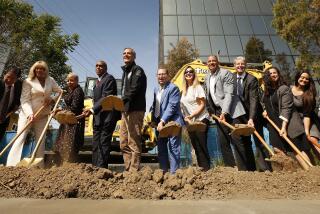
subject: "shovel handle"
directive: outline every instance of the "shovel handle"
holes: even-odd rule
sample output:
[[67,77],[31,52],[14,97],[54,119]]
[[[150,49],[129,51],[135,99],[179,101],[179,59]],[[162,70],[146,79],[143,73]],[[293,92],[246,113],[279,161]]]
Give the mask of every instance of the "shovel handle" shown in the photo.
[[62,90],[59,96],[51,113],[43,130],[38,140],[35,148],[32,154],[31,159],[29,165],[35,160],[36,153],[40,146],[42,140],[46,132],[48,125],[49,127],[50,122],[54,115],[54,113],[57,108],[59,102],[62,97],[63,93],[63,92]]
[[270,147],[261,136],[255,129],[254,134],[260,141],[266,149],[267,149],[271,156],[274,156],[275,155],[271,148]]
[[[313,166],[302,154],[300,150],[295,146],[289,138],[285,135],[286,136],[282,136],[287,142],[296,153],[304,160],[307,164],[308,165],[311,167]],[[266,117],[265,117],[272,126],[280,133],[281,130],[278,127],[267,115]]]
[[214,114],[210,115],[216,120],[220,122],[218,123],[221,123],[229,128],[233,130],[235,130],[235,127],[225,121],[220,120],[220,118]]
[[[24,126],[20,132],[16,134],[14,138],[10,141],[11,142],[7,144],[5,148],[1,151],[0,156],[0,157],[5,153],[8,148],[10,148],[20,135],[32,124],[34,120],[33,121],[28,121],[28,123]],[[43,107],[40,107],[34,115],[34,119],[37,117],[46,106],[41,106]]]

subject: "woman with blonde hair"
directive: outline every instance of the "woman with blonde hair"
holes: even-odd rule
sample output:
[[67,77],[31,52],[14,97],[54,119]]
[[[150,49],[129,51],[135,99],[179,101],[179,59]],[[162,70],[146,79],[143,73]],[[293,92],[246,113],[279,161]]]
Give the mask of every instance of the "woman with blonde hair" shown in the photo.
[[206,100],[205,99],[205,94],[204,90],[200,84],[197,77],[195,70],[189,65],[184,71],[184,75],[182,88],[181,105],[182,110],[186,124],[190,123],[197,121],[203,122],[206,126],[206,128],[203,132],[202,130],[188,131],[192,145],[195,151],[199,167],[201,167],[205,170],[208,170],[210,167],[210,158],[207,146],[207,136],[209,121],[209,115],[205,107]]
[[[29,121],[33,121],[32,125],[27,128],[14,143],[8,155],[7,162],[7,166],[16,166],[20,162],[21,158],[22,151],[25,139],[31,127],[33,128],[35,135],[35,141],[37,142],[46,123],[51,109],[51,106],[54,102],[54,97],[51,97],[52,93],[60,93],[63,91],[61,89],[52,77],[49,76],[49,72],[48,67],[46,62],[42,61],[37,61],[30,69],[27,79],[23,81],[21,97],[20,99],[21,103],[21,110],[19,114],[18,127],[17,133],[21,131]],[[41,145],[36,154],[36,158],[44,158],[44,151],[45,147],[43,138]],[[34,116],[35,112],[39,110],[42,106],[46,106],[36,118]],[[44,166],[44,163],[40,163],[40,165]]]

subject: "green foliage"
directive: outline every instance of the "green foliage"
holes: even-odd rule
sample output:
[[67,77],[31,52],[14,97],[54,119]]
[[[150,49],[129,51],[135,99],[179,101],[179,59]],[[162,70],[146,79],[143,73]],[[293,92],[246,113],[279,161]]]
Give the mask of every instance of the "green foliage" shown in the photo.
[[261,63],[265,61],[265,60],[272,61],[272,60],[270,57],[272,53],[269,49],[266,49],[265,50],[263,41],[255,37],[251,37],[248,41],[245,48],[245,57],[248,63]]
[[279,35],[289,43],[291,47],[300,53],[300,57],[297,59],[296,64],[299,69],[309,69],[315,71],[315,76],[320,77],[320,0],[277,0],[273,7],[274,17],[273,21],[273,25]]
[[60,28],[61,21],[59,17],[52,16],[48,14],[44,14],[39,16],[35,14],[31,5],[15,0],[0,0],[0,42],[10,46],[11,50],[5,68],[16,66],[22,69],[23,75],[27,75],[29,69],[35,61],[43,60],[48,63],[50,75],[61,85],[63,84],[66,76],[71,70],[70,66],[66,66],[67,57],[67,53],[72,52],[74,48],[79,42],[79,37],[77,34],[67,35],[63,35]]
[[197,49],[193,48],[193,44],[189,43],[187,39],[183,37],[172,50],[169,51],[168,56],[167,62],[165,66],[169,72],[170,79],[172,79],[174,76],[182,66],[193,61],[197,58],[199,57],[199,52]]

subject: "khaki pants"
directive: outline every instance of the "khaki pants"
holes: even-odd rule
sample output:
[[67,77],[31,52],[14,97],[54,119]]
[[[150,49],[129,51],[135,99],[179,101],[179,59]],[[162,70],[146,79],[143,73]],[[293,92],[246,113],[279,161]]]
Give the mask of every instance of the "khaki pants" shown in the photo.
[[125,170],[130,171],[135,171],[139,170],[140,163],[141,157],[141,131],[143,123],[144,111],[136,111],[132,112],[122,112],[122,119],[120,129],[120,148],[122,152],[125,166]]

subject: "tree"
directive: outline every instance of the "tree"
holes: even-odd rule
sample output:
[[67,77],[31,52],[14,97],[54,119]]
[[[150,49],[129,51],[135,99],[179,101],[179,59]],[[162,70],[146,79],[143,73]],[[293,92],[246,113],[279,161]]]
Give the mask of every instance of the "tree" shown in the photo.
[[296,65],[298,69],[309,69],[314,71],[316,76],[320,77],[320,0],[277,0],[273,8],[274,18],[272,23],[278,34],[285,40],[289,43],[291,47],[300,53],[300,55],[296,61]]
[[199,57],[199,52],[197,49],[193,48],[193,46],[187,39],[183,37],[180,41],[179,40],[176,46],[175,46],[169,51],[168,56],[167,62],[164,66],[168,69],[170,79],[172,79],[174,76],[182,66],[193,61],[194,60]]
[[272,61],[272,60],[270,57],[272,53],[269,49],[266,49],[265,50],[263,41],[255,37],[251,37],[248,41],[245,48],[245,57],[247,61],[247,62],[254,63],[261,63],[265,61],[265,60]]
[[71,71],[71,67],[66,65],[66,61],[68,60],[67,53],[72,52],[79,41],[79,37],[77,34],[67,35],[62,35],[60,27],[61,18],[45,14],[39,16],[35,14],[31,5],[20,1],[12,0],[0,0],[0,42],[11,47],[11,49],[5,69],[12,66],[16,66],[22,69],[24,75],[26,75],[29,69],[35,61],[42,60],[46,61],[48,63],[50,75],[61,85],[63,84],[67,73]]
[[282,54],[277,54],[275,58],[275,62],[278,64],[280,71],[281,74],[287,82],[288,83],[292,83],[293,80],[292,77],[290,70],[291,70],[290,63],[287,61],[285,53],[280,53]]

